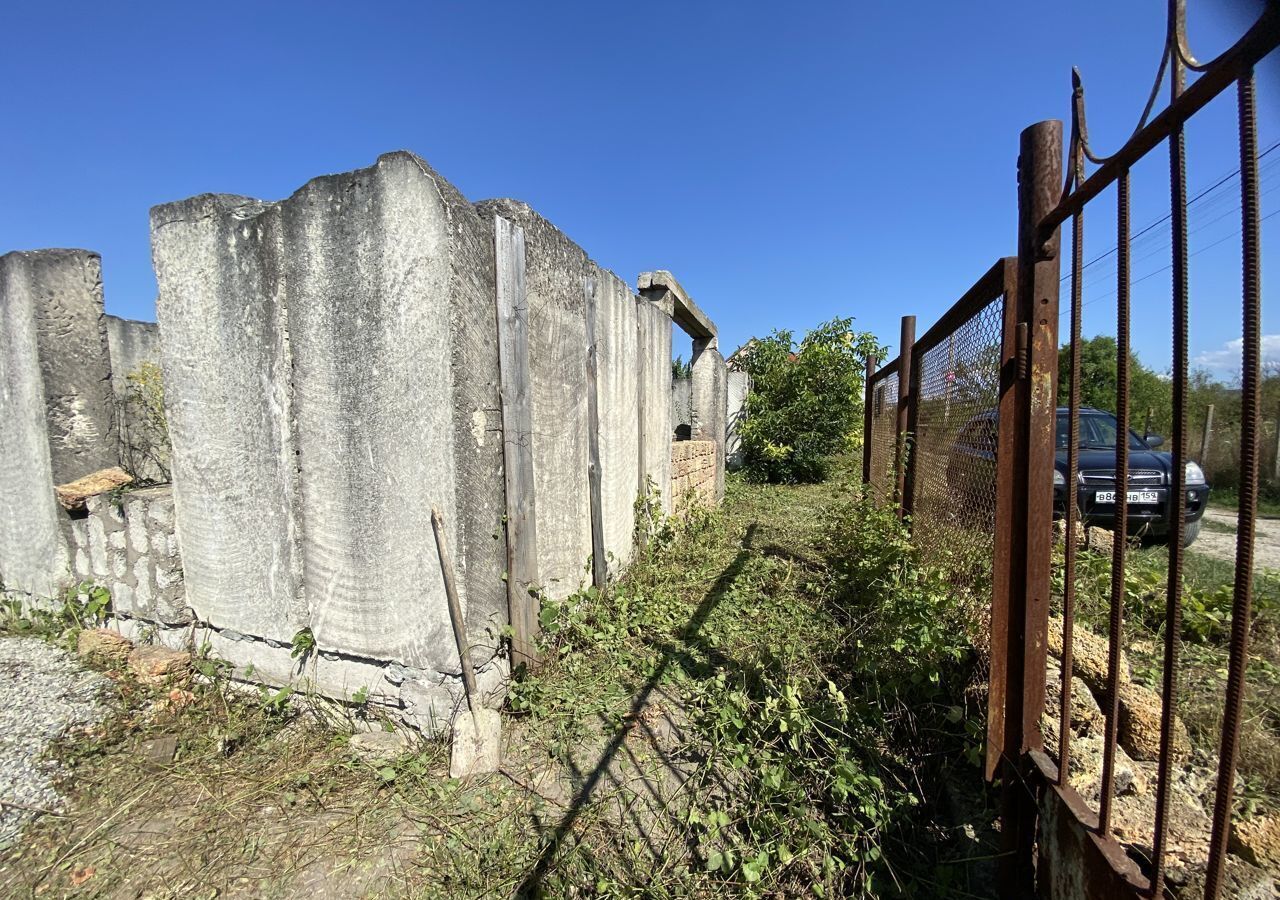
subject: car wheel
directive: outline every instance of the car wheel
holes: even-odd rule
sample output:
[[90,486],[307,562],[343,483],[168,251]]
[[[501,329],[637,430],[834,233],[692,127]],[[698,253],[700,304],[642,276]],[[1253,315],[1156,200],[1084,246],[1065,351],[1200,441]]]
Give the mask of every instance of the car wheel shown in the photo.
[[1197,539],[1201,529],[1202,521],[1197,520],[1193,522],[1186,523],[1184,530],[1182,545],[1185,548],[1190,546]]

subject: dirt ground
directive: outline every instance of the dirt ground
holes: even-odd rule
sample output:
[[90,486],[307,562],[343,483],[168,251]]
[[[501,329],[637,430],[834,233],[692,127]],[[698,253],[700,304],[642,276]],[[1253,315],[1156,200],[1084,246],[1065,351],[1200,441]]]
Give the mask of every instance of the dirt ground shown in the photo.
[[[1196,542],[1190,546],[1191,551],[1231,562],[1235,560],[1237,516],[1233,511],[1210,507],[1203,515],[1206,521]],[[1280,519],[1257,518],[1255,528],[1255,570],[1280,569]],[[1214,524],[1231,529],[1227,531],[1214,528]]]

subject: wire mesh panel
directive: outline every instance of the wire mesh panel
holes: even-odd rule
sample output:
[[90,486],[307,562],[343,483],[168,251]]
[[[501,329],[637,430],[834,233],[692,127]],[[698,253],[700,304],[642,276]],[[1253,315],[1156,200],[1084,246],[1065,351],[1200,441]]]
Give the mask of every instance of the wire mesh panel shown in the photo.
[[926,560],[953,573],[953,584],[986,596],[990,586],[996,495],[997,406],[999,401],[1003,300],[997,297],[931,347],[917,347],[916,424],[910,462],[914,470],[912,535]]
[[871,390],[872,422],[870,448],[870,484],[874,497],[883,503],[893,499],[895,483],[895,460],[899,377],[895,371],[874,383]]

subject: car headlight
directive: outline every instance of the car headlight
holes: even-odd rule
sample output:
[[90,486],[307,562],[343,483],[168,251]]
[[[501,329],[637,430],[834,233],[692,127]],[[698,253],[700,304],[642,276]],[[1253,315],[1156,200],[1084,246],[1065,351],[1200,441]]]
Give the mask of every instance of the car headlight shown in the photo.
[[1065,486],[1065,478],[1061,472],[1055,468],[1053,477],[1055,486]]
[[1187,462],[1185,468],[1185,484],[1189,486],[1194,485],[1202,485],[1206,483],[1206,479],[1203,471],[1199,465],[1195,462]]

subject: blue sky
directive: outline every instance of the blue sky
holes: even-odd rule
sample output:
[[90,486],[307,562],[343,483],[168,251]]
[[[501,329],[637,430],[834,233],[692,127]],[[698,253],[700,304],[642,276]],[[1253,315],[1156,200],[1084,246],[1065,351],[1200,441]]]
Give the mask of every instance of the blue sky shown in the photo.
[[[388,149],[414,149],[473,200],[506,195],[526,200],[631,284],[641,269],[670,268],[718,324],[726,352],[751,335],[847,315],[893,345],[900,315],[914,313],[922,331],[998,257],[1015,251],[1017,134],[1030,122],[1069,115],[1071,64],[1085,73],[1093,144],[1108,153],[1130,132],[1148,92],[1163,37],[1165,0],[1071,3],[686,3],[420,3],[14,4],[6,12],[7,48],[0,61],[9,106],[0,151],[0,250],[82,246],[103,253],[107,311],[135,319],[155,316],[147,212],[154,205],[210,190],[279,199],[317,174],[365,166]],[[1239,336],[1238,192],[1230,182],[1192,209],[1193,353],[1225,373],[1235,368],[1227,344]],[[1157,369],[1168,363],[1168,239],[1158,229],[1134,254],[1135,296],[1135,348]],[[1192,195],[1237,168],[1233,96],[1229,94],[1199,117],[1189,132]],[[1204,59],[1228,46],[1257,8],[1190,0],[1193,50]],[[1133,175],[1134,231],[1167,212],[1167,156],[1159,150]],[[1114,272],[1103,259],[1086,278],[1086,331],[1114,329]],[[1274,55],[1260,75],[1261,147],[1280,142],[1280,80]],[[1114,245],[1114,203],[1110,192],[1091,206],[1086,259]],[[1279,149],[1264,161],[1263,214],[1280,209]],[[1265,223],[1265,271],[1275,271],[1279,217]]]

